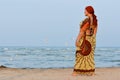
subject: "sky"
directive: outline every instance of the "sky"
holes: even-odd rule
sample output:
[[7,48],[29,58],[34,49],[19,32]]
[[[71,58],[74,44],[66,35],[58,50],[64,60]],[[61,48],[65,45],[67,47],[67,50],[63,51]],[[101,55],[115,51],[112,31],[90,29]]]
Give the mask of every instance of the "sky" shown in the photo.
[[120,1],[118,0],[69,0],[0,0],[0,46],[75,46],[75,40],[79,31],[79,23],[85,18],[84,13],[84,8],[89,5],[93,6],[95,10],[95,14],[97,15],[98,23],[97,43],[96,46],[99,47],[120,47],[120,36],[119,38],[120,27],[119,22],[120,24],[120,9],[119,11],[120,4],[119,6]]

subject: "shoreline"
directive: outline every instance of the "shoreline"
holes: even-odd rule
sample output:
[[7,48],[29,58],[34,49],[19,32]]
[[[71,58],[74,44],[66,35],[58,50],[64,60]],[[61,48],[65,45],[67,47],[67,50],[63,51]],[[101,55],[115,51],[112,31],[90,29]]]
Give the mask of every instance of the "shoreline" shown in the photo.
[[[0,69],[3,68],[16,69],[73,69],[73,67],[59,67],[61,68],[57,67],[55,67],[51,68],[53,67],[47,68],[27,68],[29,67],[25,68],[19,68],[9,67],[2,65],[0,65]],[[113,66],[111,67],[97,67],[94,69],[102,69],[109,68],[107,69],[112,68],[120,68],[120,67]]]
[[48,69],[44,68],[45,69],[41,68],[12,68],[1,66],[0,69],[0,80],[120,80],[120,67],[116,67],[100,68],[96,68],[95,75],[93,76],[73,76],[71,75],[73,70],[73,68],[46,68]]

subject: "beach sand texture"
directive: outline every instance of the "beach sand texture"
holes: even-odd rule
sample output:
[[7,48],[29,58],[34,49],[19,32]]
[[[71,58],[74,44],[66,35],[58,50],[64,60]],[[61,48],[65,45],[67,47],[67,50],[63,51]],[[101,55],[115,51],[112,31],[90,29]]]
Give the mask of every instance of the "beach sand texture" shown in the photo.
[[70,68],[66,69],[25,69],[9,68],[0,68],[0,80],[120,80],[120,68],[97,68],[96,71],[96,75],[92,76],[74,76],[70,75],[72,74],[72,70],[74,70]]

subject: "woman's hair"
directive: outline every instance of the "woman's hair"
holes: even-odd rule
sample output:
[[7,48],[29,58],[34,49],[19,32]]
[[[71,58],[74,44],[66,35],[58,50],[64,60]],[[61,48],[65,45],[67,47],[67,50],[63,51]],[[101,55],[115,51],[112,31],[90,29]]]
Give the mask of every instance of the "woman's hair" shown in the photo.
[[86,9],[88,13],[92,14],[93,18],[93,23],[92,24],[96,26],[97,26],[97,18],[95,14],[94,15],[94,10],[92,6],[88,6],[84,9]]

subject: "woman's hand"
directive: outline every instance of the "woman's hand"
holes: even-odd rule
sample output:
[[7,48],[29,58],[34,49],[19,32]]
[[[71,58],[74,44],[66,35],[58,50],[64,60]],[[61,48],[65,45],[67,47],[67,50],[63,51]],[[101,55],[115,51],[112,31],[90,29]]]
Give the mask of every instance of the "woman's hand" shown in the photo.
[[75,46],[78,47],[80,46],[79,41],[80,40],[76,40]]
[[80,47],[80,40],[83,35],[83,33],[84,32],[80,31],[77,37],[75,44],[76,47]]

